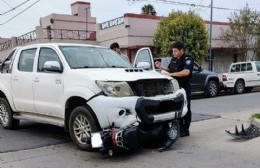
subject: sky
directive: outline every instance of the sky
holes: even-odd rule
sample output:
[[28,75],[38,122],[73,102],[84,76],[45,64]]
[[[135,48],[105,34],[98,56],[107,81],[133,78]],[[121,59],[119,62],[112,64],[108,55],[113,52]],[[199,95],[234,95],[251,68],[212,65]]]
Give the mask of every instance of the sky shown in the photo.
[[[71,10],[70,5],[76,1],[91,2],[91,13],[92,17],[96,17],[98,23],[100,23],[123,16],[126,13],[133,13],[140,14],[142,6],[149,4],[153,5],[157,13],[157,16],[167,16],[172,11],[180,10],[184,12],[191,10],[193,10],[205,20],[210,20],[211,13],[210,8],[211,0],[0,0],[0,38],[8,38],[22,35],[34,30],[36,26],[39,26],[39,19],[53,13],[60,14],[71,14]],[[215,21],[227,22],[233,12],[239,12],[232,9],[241,9],[248,4],[250,9],[260,11],[260,0],[213,0],[213,9],[212,20]],[[224,9],[216,9],[218,8],[226,8]]]

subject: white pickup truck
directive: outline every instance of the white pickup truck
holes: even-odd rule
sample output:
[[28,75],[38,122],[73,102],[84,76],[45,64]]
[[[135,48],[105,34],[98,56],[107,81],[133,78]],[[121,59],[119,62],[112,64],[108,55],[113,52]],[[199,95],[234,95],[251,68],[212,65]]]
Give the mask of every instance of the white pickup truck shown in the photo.
[[240,94],[246,91],[246,92],[250,92],[253,88],[253,87],[257,87],[260,86],[260,61],[252,61],[248,62],[241,62],[233,63],[230,65],[228,73],[224,73],[219,76],[220,80],[222,83],[223,84],[222,89],[227,90],[233,90],[234,92],[235,93]]
[[186,94],[184,90],[180,89],[176,80],[152,71],[145,71],[139,68],[135,68],[110,49],[98,46],[74,44],[47,44],[38,44],[16,48],[10,54],[3,62],[0,69],[0,122],[3,127],[7,129],[13,129],[19,127],[19,119],[29,119],[35,121],[64,126],[70,133],[71,138],[80,149],[89,151],[95,148],[102,148],[102,151],[110,151],[115,148],[132,149],[142,145],[152,140],[157,140],[158,143],[162,143],[164,148],[170,147],[179,136],[179,126],[176,120],[186,114],[187,110]]

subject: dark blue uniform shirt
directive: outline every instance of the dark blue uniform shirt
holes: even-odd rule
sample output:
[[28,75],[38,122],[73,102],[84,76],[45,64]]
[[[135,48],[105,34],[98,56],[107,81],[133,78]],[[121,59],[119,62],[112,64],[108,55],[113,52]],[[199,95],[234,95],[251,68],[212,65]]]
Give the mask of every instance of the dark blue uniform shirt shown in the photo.
[[194,63],[194,61],[192,57],[188,55],[184,55],[179,58],[180,59],[172,57],[174,58],[172,58],[170,63],[168,67],[170,73],[177,72],[179,72],[185,69],[186,69],[190,70],[190,74],[188,76],[184,77],[174,77],[178,82],[180,86],[181,87],[185,89],[187,93],[187,88],[190,93],[190,79],[192,74]]

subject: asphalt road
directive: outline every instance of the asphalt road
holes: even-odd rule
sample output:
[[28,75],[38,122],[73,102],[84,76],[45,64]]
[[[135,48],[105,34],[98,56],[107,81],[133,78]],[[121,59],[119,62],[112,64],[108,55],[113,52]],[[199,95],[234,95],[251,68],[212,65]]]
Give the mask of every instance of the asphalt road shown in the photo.
[[[256,168],[260,167],[260,161],[254,161],[254,156],[249,152],[244,153],[248,155],[243,160],[243,154],[239,154],[243,148],[239,145],[231,149],[231,153],[221,149],[212,149],[212,146],[216,147],[224,142],[232,144],[228,136],[222,132],[226,128],[232,128],[241,121],[246,122],[252,113],[260,112],[260,104],[259,102],[260,92],[246,93],[248,94],[237,95],[229,94],[220,96],[213,98],[209,98],[193,97],[192,102],[193,122],[191,128],[191,136],[187,138],[181,138],[173,146],[171,150],[159,154],[156,149],[145,149],[131,153],[124,154],[108,160],[109,159],[97,152],[92,153],[88,152],[79,151],[71,141],[68,135],[62,128],[50,125],[25,121],[21,122],[20,129],[11,131],[0,128],[0,168],[11,167],[58,167],[135,167],[188,167],[192,168],[211,167],[218,167],[217,160],[212,163],[211,160],[215,157],[225,162],[219,164],[225,167],[232,167],[234,161],[241,164],[235,168],[241,167]],[[246,146],[251,144],[259,143],[259,138],[249,142]],[[252,148],[253,152],[257,153],[259,158],[259,152]],[[201,156],[196,155],[196,150]],[[213,134],[215,129],[217,135]],[[202,139],[203,136],[209,139]],[[231,157],[231,161],[226,158]],[[234,156],[231,156],[233,151]],[[217,144],[212,143],[216,141]],[[201,163],[198,162],[200,159]]]

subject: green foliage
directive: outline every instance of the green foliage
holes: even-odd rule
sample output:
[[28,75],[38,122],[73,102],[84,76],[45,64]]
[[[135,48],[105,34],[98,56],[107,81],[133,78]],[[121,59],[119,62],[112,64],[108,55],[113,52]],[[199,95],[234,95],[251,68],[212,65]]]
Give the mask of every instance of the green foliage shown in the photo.
[[155,56],[160,57],[171,56],[172,54],[171,48],[173,43],[177,41],[182,41],[185,46],[185,53],[192,56],[197,62],[201,62],[204,57],[207,56],[208,50],[208,38],[209,40],[207,29],[205,24],[202,18],[197,15],[193,12],[183,13],[185,12],[178,11],[170,13],[168,17],[163,18],[160,22],[158,28],[155,33],[153,41],[155,48]]
[[239,57],[240,61],[245,61],[248,57],[248,51],[253,51],[254,53],[255,54],[260,51],[260,12],[258,11],[253,11],[247,6],[242,9],[238,12],[234,12],[231,16],[231,18],[228,18],[230,23],[230,28],[225,31],[222,31],[222,35],[220,36],[224,41],[232,50],[236,47]]
[[260,119],[260,113],[255,113],[257,114],[253,114],[252,117],[253,118],[255,118]]
[[147,4],[149,5],[144,5],[142,8],[142,14],[144,14],[156,16],[156,12],[154,8],[151,4]]

